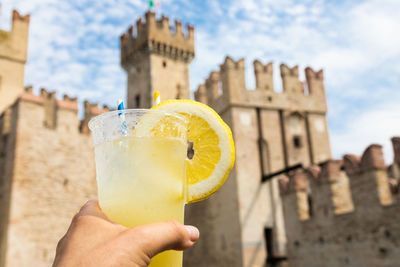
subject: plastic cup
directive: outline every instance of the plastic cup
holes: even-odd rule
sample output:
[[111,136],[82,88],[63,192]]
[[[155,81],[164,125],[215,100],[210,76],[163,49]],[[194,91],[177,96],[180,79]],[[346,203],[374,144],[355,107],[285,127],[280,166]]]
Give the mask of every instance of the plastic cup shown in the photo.
[[[98,190],[98,196],[100,207],[109,219],[127,227],[133,227],[146,224],[173,219],[183,223],[184,217],[184,207],[186,200],[186,189],[185,160],[187,156],[187,119],[179,114],[168,113],[157,110],[128,110],[111,111],[95,117],[88,123],[93,134],[95,150],[96,175]],[[182,267],[182,252],[172,251],[166,251],[152,258],[150,267]]]

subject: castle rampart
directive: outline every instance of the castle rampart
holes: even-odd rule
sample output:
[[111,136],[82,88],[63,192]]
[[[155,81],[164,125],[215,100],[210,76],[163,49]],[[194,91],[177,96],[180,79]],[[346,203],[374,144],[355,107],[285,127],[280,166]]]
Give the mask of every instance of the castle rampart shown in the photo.
[[394,186],[394,184],[398,184],[400,178],[400,138],[398,137],[393,137],[391,140],[392,142],[394,154],[395,155],[393,163],[389,168],[391,175],[391,177],[398,177],[399,179],[394,179],[392,181],[391,186]]
[[[234,60],[228,56],[220,66],[220,70],[212,72],[205,82],[205,94],[208,98],[204,98],[204,89],[200,86],[202,92],[195,92],[196,100],[206,103],[211,106],[219,112],[223,111],[230,105],[250,107],[261,107],[271,109],[293,110],[310,112],[314,112],[319,114],[327,112],[325,92],[323,81],[323,70],[316,72],[309,67],[306,68],[306,88],[309,90],[305,92],[305,84],[298,79],[298,66],[290,68],[284,64],[280,64],[280,69],[283,87],[283,93],[275,92],[273,85],[273,64],[271,63],[264,65],[258,60],[254,60],[254,69],[256,84],[255,90],[248,90],[245,85],[245,72],[244,59]],[[206,86],[212,81],[214,86]]]
[[90,119],[105,112],[107,112],[111,110],[109,106],[103,105],[102,109],[97,103],[90,103],[88,100],[84,101],[84,119],[81,121],[80,130],[83,133],[89,134],[88,122],[90,121]]
[[92,139],[91,135],[82,132],[82,125],[87,129],[86,123],[90,117],[108,110],[100,108],[96,105],[85,101],[85,106],[90,108],[85,111],[85,118],[82,123],[78,117],[78,99],[64,95],[62,99],[58,99],[55,93],[42,88],[38,95],[32,93],[32,87],[27,87],[24,92],[0,117],[0,252],[1,266],[50,266],[54,258],[55,248],[59,239],[65,232],[72,217],[83,203],[88,199],[96,197],[95,171]]
[[304,85],[299,79],[299,77],[298,66],[293,66],[295,67],[290,68],[285,64],[281,64],[280,67],[280,71],[282,80],[283,90],[286,93],[304,94]]
[[[366,149],[361,158],[354,155],[345,155],[342,160],[329,160],[317,166],[297,171],[303,175],[301,180],[296,173],[287,178],[282,178],[280,181],[288,241],[288,257],[290,266],[395,266],[400,260],[400,246],[397,241],[400,237],[399,217],[399,196],[396,189],[399,185],[390,181],[398,181],[399,177],[393,177],[384,162],[381,145],[372,144]],[[395,160],[392,166],[399,164],[395,161],[400,156],[397,148],[399,139],[395,136],[393,143]]]
[[[239,205],[236,211],[232,205],[230,210],[220,210],[221,206],[225,207],[226,193],[216,193],[212,200],[188,208],[187,222],[195,224],[203,231],[207,231],[207,238],[199,241],[199,246],[213,246],[211,239],[217,239],[222,236],[227,248],[240,247],[236,251],[242,257],[233,259],[229,250],[220,247],[217,255],[212,254],[204,260],[204,251],[196,247],[186,254],[185,265],[195,265],[201,258],[205,262],[204,266],[223,266],[214,262],[213,257],[219,257],[220,261],[231,258],[230,266],[263,266],[265,261],[276,262],[284,260],[286,256],[286,239],[283,214],[277,179],[273,178],[263,183],[260,179],[264,176],[298,164],[306,166],[323,162],[330,158],[330,150],[326,114],[327,109],[326,105],[322,71],[314,72],[311,68],[307,69],[308,74],[307,87],[298,79],[298,66],[290,68],[282,63],[280,68],[284,92],[275,92],[273,85],[273,63],[264,64],[257,60],[253,62],[256,85],[255,90],[247,90],[245,83],[245,59],[234,60],[228,56],[220,66],[218,71],[213,71],[195,93],[196,100],[206,103],[217,111],[232,130],[237,153],[234,169],[229,179],[235,185],[229,189]],[[294,202],[302,198],[301,206],[291,209],[304,221],[308,220],[311,212],[307,205],[309,190],[306,172],[298,172],[295,176],[295,183],[291,182],[290,187],[296,188],[296,193],[288,196]],[[233,228],[223,227],[214,218],[208,218],[213,224],[200,222],[191,214],[201,214],[201,208],[221,211],[221,217],[229,217],[232,225],[240,226],[241,235],[238,240]],[[348,185],[338,175],[336,192]],[[313,94],[305,90],[313,86]],[[340,205],[341,199],[337,198],[335,204]],[[349,207],[340,208],[345,210]]]
[[195,98],[196,100],[205,104],[207,104],[207,94],[206,88],[204,84],[200,84],[197,89],[194,93]]
[[206,79],[205,84],[205,89],[207,100],[207,102],[217,98],[220,94],[219,81],[219,72],[211,72],[210,76]]
[[265,65],[264,65],[258,60],[253,61],[255,75],[256,87],[257,89],[266,90],[274,90],[273,83],[273,66],[272,62],[269,63]]
[[43,126],[52,129],[56,129],[62,127],[58,130],[66,129],[75,131],[86,134],[90,132],[87,125],[92,117],[111,110],[108,106],[99,107],[97,103],[91,103],[85,100],[83,105],[84,111],[84,118],[80,121],[78,117],[78,101],[77,97],[71,97],[64,94],[62,99],[57,99],[55,92],[48,91],[44,88],[40,88],[40,94],[36,95],[32,93],[32,87],[30,86],[25,87],[25,92],[20,97],[18,101],[29,102],[43,107]]
[[130,61],[135,59],[138,56],[139,52],[146,51],[181,60],[189,62],[194,58],[194,27],[190,25],[187,26],[187,34],[184,34],[182,28],[182,23],[178,21],[175,21],[175,31],[172,31],[169,22],[169,18],[164,16],[160,20],[156,20],[156,16],[154,12],[148,11],[145,15],[145,20],[143,23],[142,19],[137,20],[135,27],[130,26],[127,32],[121,35],[121,65],[126,69]]

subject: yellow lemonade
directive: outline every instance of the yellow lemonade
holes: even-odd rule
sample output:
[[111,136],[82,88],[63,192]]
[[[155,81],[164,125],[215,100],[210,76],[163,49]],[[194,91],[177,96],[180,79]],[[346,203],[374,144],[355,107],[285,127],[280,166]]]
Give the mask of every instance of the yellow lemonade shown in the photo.
[[[173,219],[183,223],[184,215],[184,207],[186,200],[186,190],[185,161],[187,153],[187,146],[181,138],[169,138],[124,136],[113,140],[100,143],[95,146],[95,155],[99,202],[102,209],[109,219],[127,227],[132,227],[155,222]],[[150,267],[182,267],[182,252],[172,251],[166,251],[152,258]]]
[[[174,219],[182,223],[184,219],[184,204],[202,200],[210,196],[222,186],[234,164],[235,152],[231,130],[222,120],[216,112],[206,105],[190,100],[167,100],[161,102],[150,110],[140,109],[118,110],[102,114],[90,120],[88,125],[92,132],[94,141],[98,190],[98,196],[101,208],[110,219],[128,227],[133,227],[160,221]],[[182,267],[182,252],[168,251],[154,256],[149,267]],[[191,155],[188,159],[187,140],[191,145]]]

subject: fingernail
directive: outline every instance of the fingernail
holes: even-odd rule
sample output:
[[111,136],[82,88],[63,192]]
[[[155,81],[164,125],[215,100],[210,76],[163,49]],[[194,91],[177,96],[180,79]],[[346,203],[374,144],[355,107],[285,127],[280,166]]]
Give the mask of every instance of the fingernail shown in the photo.
[[190,240],[193,242],[198,240],[199,236],[199,231],[196,227],[188,225],[186,225],[184,226],[186,230],[189,234]]

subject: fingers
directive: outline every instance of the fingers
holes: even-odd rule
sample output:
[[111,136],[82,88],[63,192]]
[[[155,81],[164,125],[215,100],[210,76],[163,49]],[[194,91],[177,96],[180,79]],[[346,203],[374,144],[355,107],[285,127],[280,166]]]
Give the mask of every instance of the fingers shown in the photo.
[[172,221],[168,221],[141,226],[128,230],[128,236],[133,240],[140,240],[140,247],[150,258],[159,253],[166,250],[184,250],[194,245],[199,237],[199,232],[196,227],[183,225],[173,220]]
[[75,216],[80,216],[89,215],[97,217],[110,221],[101,210],[97,199],[92,199],[88,201],[81,207],[81,208],[77,215]]
[[[137,246],[150,258],[159,253],[166,250],[184,250],[194,245],[199,237],[199,232],[197,228],[193,226],[186,226],[174,220],[140,226],[126,230],[123,239],[128,239],[126,243],[128,245]],[[76,218],[87,215],[94,216],[111,222],[101,210],[97,200],[89,200],[80,210],[76,216]]]

